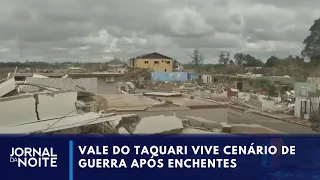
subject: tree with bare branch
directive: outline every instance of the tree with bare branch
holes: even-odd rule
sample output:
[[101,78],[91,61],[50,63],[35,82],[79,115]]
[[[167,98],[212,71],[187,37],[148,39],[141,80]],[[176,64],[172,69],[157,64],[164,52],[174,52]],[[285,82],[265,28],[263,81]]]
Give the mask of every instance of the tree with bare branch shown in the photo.
[[191,57],[192,60],[190,64],[193,64],[196,68],[200,66],[198,65],[202,65],[205,58],[205,56],[201,53],[199,49],[195,49],[194,48],[193,53]]

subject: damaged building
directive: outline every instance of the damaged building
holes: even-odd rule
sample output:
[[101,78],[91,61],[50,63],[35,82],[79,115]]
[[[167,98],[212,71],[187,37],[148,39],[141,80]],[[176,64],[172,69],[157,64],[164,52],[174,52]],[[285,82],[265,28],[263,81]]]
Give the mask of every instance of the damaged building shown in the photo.
[[[248,94],[230,89],[226,91],[228,85],[220,83],[211,83],[208,77],[204,86],[196,85],[192,82],[146,82],[147,88],[143,92],[135,87],[135,83],[127,82],[113,82],[115,86],[109,86],[110,91],[99,91],[99,78],[105,82],[106,73],[96,73],[66,74],[60,77],[50,77],[43,75],[34,75],[28,76],[22,81],[16,81],[15,72],[12,77],[9,77],[0,84],[0,109],[4,118],[0,123],[0,132],[4,134],[118,134],[227,134],[270,134],[293,133],[313,133],[307,121],[298,125],[293,117],[285,114],[280,116],[271,112],[268,107],[275,106],[269,100],[257,94]],[[122,75],[113,74],[116,79]]]

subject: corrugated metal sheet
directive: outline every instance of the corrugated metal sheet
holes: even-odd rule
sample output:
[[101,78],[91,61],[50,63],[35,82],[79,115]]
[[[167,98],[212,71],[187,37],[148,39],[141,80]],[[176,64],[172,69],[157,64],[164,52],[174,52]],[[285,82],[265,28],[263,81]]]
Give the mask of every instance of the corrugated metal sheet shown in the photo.
[[154,81],[166,81],[170,82],[181,81],[187,81],[188,79],[188,73],[186,72],[152,72],[151,75],[151,80]]

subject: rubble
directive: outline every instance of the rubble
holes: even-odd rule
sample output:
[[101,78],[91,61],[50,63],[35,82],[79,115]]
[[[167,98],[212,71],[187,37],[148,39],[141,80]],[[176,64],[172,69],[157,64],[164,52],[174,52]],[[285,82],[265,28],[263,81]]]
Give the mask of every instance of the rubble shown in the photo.
[[179,97],[183,95],[181,93],[177,93],[173,92],[172,93],[160,92],[152,92],[148,93],[143,93],[143,95],[147,96],[151,96],[166,97]]
[[49,78],[49,77],[37,74],[33,74],[32,77],[35,78]]
[[227,133],[231,133],[232,132],[231,125],[227,124],[229,123],[223,122],[219,124],[222,126],[222,132]]
[[[0,106],[2,119],[0,122],[0,126],[6,126],[18,124],[22,124],[31,122],[35,120],[45,120],[53,118],[62,117],[67,115],[71,115],[76,113],[75,101],[77,100],[77,92],[42,92],[35,94],[24,94],[15,96],[0,98]],[[19,111],[19,113],[12,110],[13,108]]]
[[[219,123],[213,120],[228,121],[226,106],[240,109],[248,113],[273,113],[292,114],[294,110],[294,104],[295,98],[294,91],[285,91],[280,100],[264,96],[260,93],[246,92],[240,92],[227,83],[210,83],[203,85],[199,85],[194,81],[182,83],[178,82],[149,82],[145,76],[130,81],[129,74],[134,74],[144,70],[132,69],[127,75],[128,81],[118,83],[117,89],[120,94],[114,95],[97,95],[97,78],[70,79],[67,74],[61,78],[49,78],[45,76],[35,74],[22,83],[15,82],[13,78],[6,80],[0,84],[0,107],[3,119],[0,123],[0,133],[33,134],[120,134],[124,135],[149,134],[277,134],[281,132],[258,125]],[[122,111],[129,111],[142,110],[148,113],[152,111],[189,110],[198,108],[216,108],[214,118],[206,119],[200,117],[186,116],[184,120],[175,115],[171,116],[147,116],[142,118],[136,114],[116,114]],[[149,92],[138,95],[134,86],[141,87],[158,90],[155,92]],[[19,113],[13,112],[12,107],[18,109]]]
[[234,134],[283,134],[283,133],[266,127],[255,124],[234,124],[230,125],[225,123],[223,125],[222,132]]
[[5,82],[0,82],[1,83],[0,86],[0,97],[2,97],[7,94],[15,90],[16,86],[14,78],[11,78],[4,81]]
[[[88,92],[85,92],[79,91],[77,95],[77,100],[75,103],[76,106],[78,111],[87,112],[100,112],[98,111],[110,112],[111,109],[108,109],[108,100],[103,97],[99,95]],[[115,112],[114,108],[113,111]]]
[[158,116],[153,116],[142,118],[140,123],[137,126],[133,134],[174,134],[179,133],[182,131],[183,127],[182,121],[178,118],[175,116],[167,116],[162,115]]
[[59,131],[66,130],[69,132],[81,132],[81,129],[75,130],[71,130],[69,129],[96,124],[103,123],[107,121],[119,121],[121,118],[118,116],[109,117],[104,115],[103,113],[99,113],[89,112],[91,113],[78,114],[70,116],[60,117],[49,119],[45,121],[39,121],[35,119],[32,121],[28,123],[12,125],[13,126],[1,126],[0,129],[0,133],[3,134],[22,134],[47,133]]
[[[35,84],[47,87],[50,87],[62,90],[63,91],[84,91],[93,93],[97,93],[97,78],[81,78],[77,79],[65,78],[50,78],[46,77],[46,78],[35,76],[31,77],[27,77],[24,83]],[[40,89],[34,86],[30,86],[20,85],[19,87],[21,90],[21,92],[38,92],[39,90]]]
[[211,91],[209,90],[198,90],[194,92],[194,96],[195,95],[199,97],[207,99],[211,99],[212,95],[211,97]]
[[120,131],[121,128],[124,128],[128,133],[132,134],[135,130],[137,126],[141,121],[141,118],[136,114],[127,114],[125,115],[121,115],[121,119],[115,128],[116,128]]
[[182,134],[199,134],[197,135],[202,134],[226,134],[219,131],[209,131],[195,128],[191,128],[187,127],[188,128],[184,128],[181,133]]
[[[183,94],[187,94],[193,99],[197,97],[202,99],[206,99],[221,103],[233,108],[241,109],[245,111],[247,109],[253,109],[274,114],[280,114],[293,115],[294,109],[294,104],[293,106],[295,100],[294,95],[294,90],[289,91],[285,91],[283,95],[281,95],[284,100],[280,101],[279,102],[280,96],[275,98],[271,97],[265,96],[263,91],[259,92],[260,91],[239,92],[239,90],[234,88],[234,84],[231,84],[227,82],[221,83],[209,83],[202,86],[198,85],[193,82],[182,83],[176,82],[153,82],[149,84],[151,89],[157,90],[161,90],[173,93],[178,92]],[[148,96],[153,96],[157,97],[164,96],[164,93],[144,93]]]
[[125,128],[121,127],[122,128],[119,128],[118,132],[120,133],[118,134],[123,134],[130,135],[130,134]]
[[189,119],[185,121],[185,124],[195,127],[201,127],[209,130],[216,129],[220,129],[222,128],[221,124],[214,121],[205,119],[200,117],[186,116],[187,119]]
[[161,101],[156,103],[155,103],[151,106],[154,107],[174,107],[179,105],[175,105],[172,101]]

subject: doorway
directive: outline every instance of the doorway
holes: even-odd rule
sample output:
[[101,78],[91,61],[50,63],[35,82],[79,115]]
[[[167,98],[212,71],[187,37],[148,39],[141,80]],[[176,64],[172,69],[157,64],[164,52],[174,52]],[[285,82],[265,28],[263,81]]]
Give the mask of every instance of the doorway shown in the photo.
[[237,86],[237,89],[241,91],[243,88],[243,83],[242,82],[238,82],[236,88]]

